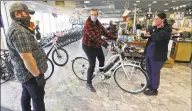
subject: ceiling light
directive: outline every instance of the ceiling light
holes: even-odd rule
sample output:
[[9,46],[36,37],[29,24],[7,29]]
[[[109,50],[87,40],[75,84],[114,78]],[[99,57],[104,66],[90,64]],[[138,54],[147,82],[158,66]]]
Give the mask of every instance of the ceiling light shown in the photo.
[[163,4],[166,5],[168,5],[168,3]]
[[136,6],[138,4],[133,4]]
[[141,1],[136,1],[138,3]]
[[151,6],[151,4],[148,4],[148,6]]
[[180,8],[184,7],[182,6],[181,4]]
[[167,11],[169,10],[165,10],[163,11]]
[[90,3],[90,1],[84,1],[84,3]]
[[183,7],[186,7],[188,5],[183,5]]
[[152,3],[157,3],[157,1],[153,1]]
[[173,1],[171,2],[175,2],[177,1]]
[[177,8],[173,7],[173,11],[174,10]]
[[179,8],[180,7],[176,7],[177,11]]

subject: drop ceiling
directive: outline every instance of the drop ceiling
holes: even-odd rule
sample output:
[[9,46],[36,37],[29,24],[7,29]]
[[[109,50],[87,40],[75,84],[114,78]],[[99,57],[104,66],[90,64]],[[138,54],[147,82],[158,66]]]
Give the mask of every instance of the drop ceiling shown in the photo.
[[[98,0],[92,0],[88,2],[90,3],[84,3],[84,1],[82,0],[76,0],[76,6],[75,10],[80,12],[82,11],[88,13],[90,10],[91,9],[95,8],[98,9],[101,16],[101,17],[106,18],[120,18],[122,15],[125,9],[128,9],[133,11],[135,8],[136,7],[138,11],[139,9],[138,15],[144,16],[149,10],[149,7],[151,7],[151,10],[154,14],[157,10],[158,12],[163,11],[167,11],[167,13],[181,11],[185,11],[186,6],[187,7],[191,7],[191,1],[189,0],[183,0],[185,1],[177,0],[173,1],[157,0],[155,4],[154,1],[144,0],[137,1],[135,0],[112,0],[108,1]],[[131,17],[133,17],[133,12],[128,15]],[[178,6],[179,8],[180,9],[176,9],[174,8],[177,8]],[[180,8],[181,5],[182,8]],[[173,11],[173,7],[174,9]]]

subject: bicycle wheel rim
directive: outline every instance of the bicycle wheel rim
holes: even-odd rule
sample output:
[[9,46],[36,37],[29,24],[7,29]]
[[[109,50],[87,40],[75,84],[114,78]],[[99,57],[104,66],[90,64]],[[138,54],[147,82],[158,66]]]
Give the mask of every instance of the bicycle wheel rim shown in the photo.
[[81,80],[86,81],[87,79],[87,71],[89,66],[89,62],[86,58],[80,57],[78,57],[74,59],[72,63],[72,69],[75,75]]
[[54,71],[54,66],[53,62],[49,59],[47,59],[48,68],[46,72],[44,74],[46,80],[48,80],[52,75]]
[[[115,73],[114,78],[116,83],[122,90],[133,94],[137,94],[142,92],[147,88],[147,84],[148,82],[146,73],[139,67],[138,67],[131,65],[124,65],[125,71],[127,72],[127,76],[125,73],[122,67],[122,66],[117,69],[114,73]],[[145,84],[144,87],[141,87],[141,84]]]
[[140,64],[142,69],[145,71],[146,71],[146,59],[144,59],[146,58],[142,59],[141,64]]
[[67,51],[62,48],[57,48],[57,50],[54,50],[52,54],[52,59],[55,64],[59,66],[64,66],[68,61],[68,55]]

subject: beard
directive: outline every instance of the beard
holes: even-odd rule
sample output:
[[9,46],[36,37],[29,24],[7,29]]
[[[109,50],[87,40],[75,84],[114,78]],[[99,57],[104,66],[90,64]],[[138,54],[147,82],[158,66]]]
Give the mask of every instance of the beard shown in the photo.
[[26,17],[22,16],[20,19],[22,23],[28,27],[30,26],[30,22],[31,18],[30,16],[24,16]]
[[31,26],[30,25],[30,23],[31,17],[29,16],[21,16],[21,18],[15,18],[13,19],[20,22],[27,27]]

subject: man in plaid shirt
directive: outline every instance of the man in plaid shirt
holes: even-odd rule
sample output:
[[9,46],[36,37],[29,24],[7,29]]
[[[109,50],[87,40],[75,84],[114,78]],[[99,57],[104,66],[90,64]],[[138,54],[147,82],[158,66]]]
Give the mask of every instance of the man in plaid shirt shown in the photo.
[[101,37],[102,35],[112,39],[115,39],[112,35],[108,34],[104,27],[101,24],[97,19],[98,15],[98,10],[96,9],[92,9],[91,12],[91,16],[89,16],[85,23],[84,28],[83,38],[82,45],[83,49],[87,56],[89,60],[89,66],[87,74],[87,82],[86,86],[90,91],[95,92],[97,92],[96,91],[92,85],[92,78],[95,66],[96,61],[96,57],[99,61],[99,67],[103,67],[104,65],[105,58],[102,50],[101,46],[103,46],[109,50],[111,49],[107,42],[102,39]]
[[35,12],[31,10],[29,10],[27,6],[25,4],[21,3],[15,3],[11,5],[10,10],[9,8],[11,19],[13,20],[8,30],[8,33],[6,39],[7,45],[9,49],[11,60],[12,63],[14,67],[14,71],[16,79],[22,84],[22,92],[21,101],[22,111],[31,111],[31,107],[30,102],[32,97],[34,111],[45,111],[44,98],[44,93],[45,95],[44,88],[45,83],[44,74],[48,67],[46,57],[46,55],[43,50],[38,44],[34,37],[33,33],[31,31],[28,27],[30,26],[30,19],[31,19],[29,14],[34,14]]

